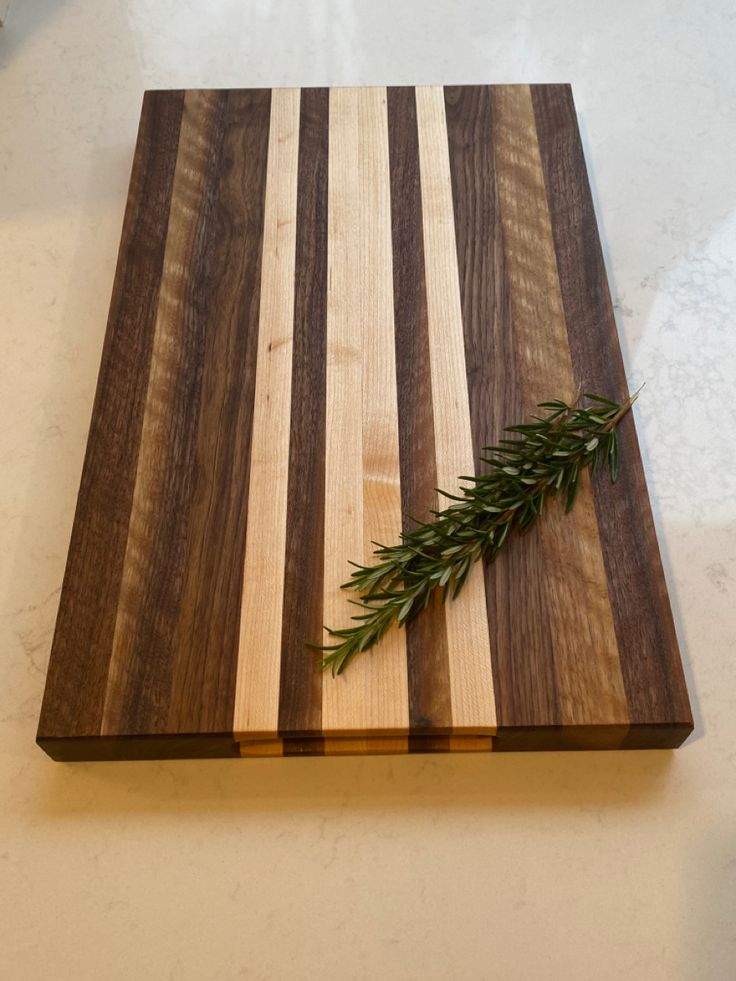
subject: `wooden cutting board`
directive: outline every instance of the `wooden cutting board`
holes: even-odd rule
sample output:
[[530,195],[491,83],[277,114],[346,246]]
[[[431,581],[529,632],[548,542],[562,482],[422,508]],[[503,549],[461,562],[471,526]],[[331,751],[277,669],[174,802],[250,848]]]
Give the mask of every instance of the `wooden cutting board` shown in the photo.
[[322,625],[346,626],[352,609],[340,585],[349,575],[348,561],[369,559],[372,540],[395,541],[407,513],[421,518],[438,505],[436,487],[453,491],[486,446],[548,398],[572,397],[579,387],[622,401],[627,390],[570,87],[514,86],[148,92],[144,100],[102,363],[38,734],[39,744],[56,759],[80,759],[512,749],[675,747],[692,731],[692,719],[631,415],[620,426],[622,474],[613,488],[605,475],[584,481],[575,510],[566,517],[556,503],[528,536],[512,538],[493,566],[476,568],[459,600],[431,608],[333,680],[305,644],[323,639]]

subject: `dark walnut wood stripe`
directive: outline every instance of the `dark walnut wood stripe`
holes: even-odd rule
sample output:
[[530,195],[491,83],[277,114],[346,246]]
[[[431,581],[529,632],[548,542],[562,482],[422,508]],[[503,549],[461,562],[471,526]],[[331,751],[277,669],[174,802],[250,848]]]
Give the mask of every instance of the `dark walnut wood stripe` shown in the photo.
[[294,321],[286,549],[284,580],[284,606],[279,703],[279,732],[296,736],[320,731],[322,678],[318,655],[305,647],[307,641],[319,642],[322,634],[323,614],[324,466],[325,440],[327,269],[327,195],[329,124],[329,89],[303,89],[301,94],[298,173]]
[[[494,126],[493,86],[446,87],[445,97],[467,371],[474,453],[480,471],[483,447],[497,443],[509,421],[521,419],[527,409],[523,365],[513,327],[503,231],[496,176],[494,141],[500,137]],[[554,725],[560,723],[553,650],[543,578],[539,574],[543,561],[538,537],[531,533],[522,540],[513,535],[495,562],[484,569],[498,725]]]
[[210,224],[223,128],[224,94],[193,92],[186,95],[172,200],[141,444],[102,725],[102,734],[166,732],[170,700],[175,638],[185,573],[194,478],[193,465],[201,400],[202,372],[206,339],[205,293],[201,279],[206,279],[212,245]]
[[[569,349],[550,218],[531,98],[528,86],[501,86],[494,90],[496,173],[504,235],[507,272],[510,282],[512,323],[517,342],[517,373],[524,385],[528,411],[552,390],[571,400],[575,395],[575,381]],[[628,713],[588,472],[582,474],[575,509],[566,515],[558,501],[546,508],[545,518],[532,532],[539,540],[542,560],[535,573],[545,589],[547,614],[552,637],[559,718],[562,725],[628,723]]]
[[[594,482],[594,498],[631,724],[628,742],[636,746],[651,738],[659,746],[678,745],[692,726],[691,714],[632,416],[623,421],[620,432],[621,474],[615,486],[604,480]],[[578,383],[586,388],[609,393],[612,398],[625,398],[627,386],[570,86],[532,86],[532,93],[538,137],[550,210],[571,355]],[[642,726],[658,726],[647,733]]]
[[[438,505],[435,447],[424,263],[421,198],[415,93],[413,87],[387,89],[390,167],[396,361],[402,506],[405,530],[413,526],[412,518],[420,521],[427,520]],[[437,596],[422,616],[409,623],[406,633],[410,724],[412,732],[428,728],[439,732],[452,727],[447,640],[444,609]]]
[[92,736],[99,733],[131,510],[165,244],[184,97],[184,92],[148,93],[144,97],[104,347],[50,662],[38,733],[42,745],[47,738]]
[[497,419],[504,426],[510,408],[515,408],[517,386],[514,372],[498,372],[499,366],[513,362],[513,338],[508,310],[508,286],[505,275],[502,232],[496,193],[492,99],[492,90],[490,86],[445,87],[445,101],[465,347],[466,369],[474,453],[478,461],[484,447],[497,437]]
[[191,499],[179,611],[172,643],[173,671],[169,702],[168,731],[228,732],[232,725],[247,518],[246,500],[249,479],[260,294],[261,253],[270,103],[269,90],[229,91],[223,108],[223,132],[211,209],[205,216],[208,226],[203,253],[190,288],[202,294],[204,302],[199,310],[204,337],[198,417],[191,461]]

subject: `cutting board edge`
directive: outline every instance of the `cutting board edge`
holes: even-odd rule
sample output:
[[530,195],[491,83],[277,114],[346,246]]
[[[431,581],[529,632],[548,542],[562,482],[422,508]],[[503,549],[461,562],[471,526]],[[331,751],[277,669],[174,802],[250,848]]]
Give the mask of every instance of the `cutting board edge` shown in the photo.
[[59,762],[102,762],[144,760],[238,758],[240,748],[231,733],[215,734],[177,734],[160,735],[68,736],[37,736],[36,743],[52,760]]
[[695,729],[692,720],[683,722],[619,725],[512,727],[499,726],[496,734],[480,733],[451,734],[425,733],[406,733],[399,735],[326,737],[320,736],[238,740],[230,733],[203,735],[194,734],[58,737],[38,735],[36,742],[47,755],[57,762],[91,762],[180,759],[214,759],[269,756],[354,755],[434,753],[475,751],[520,752],[676,749],[684,743]]
[[622,724],[597,724],[574,726],[500,726],[494,741],[494,752],[596,751],[646,749],[675,749],[681,746],[695,729],[692,720],[674,722]]

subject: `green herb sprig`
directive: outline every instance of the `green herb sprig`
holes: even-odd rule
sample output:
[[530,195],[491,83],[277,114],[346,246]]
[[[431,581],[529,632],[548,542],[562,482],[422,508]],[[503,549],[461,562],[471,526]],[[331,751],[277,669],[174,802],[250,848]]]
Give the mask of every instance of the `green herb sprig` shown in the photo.
[[563,496],[566,512],[573,508],[582,471],[589,466],[593,472],[602,464],[607,465],[613,482],[617,478],[619,465],[616,427],[638,397],[638,391],[621,405],[595,394],[583,393],[590,405],[555,400],[538,405],[547,415],[534,415],[529,423],[506,427],[512,436],[484,449],[483,461],[488,471],[476,476],[462,476],[461,495],[437,491],[453,503],[443,510],[431,512],[435,518],[401,534],[401,543],[387,546],[374,541],[376,565],[355,565],[350,580],[342,585],[362,595],[354,602],[362,611],[353,617],[354,625],[343,629],[324,628],[337,640],[333,645],[311,645],[324,654],[322,666],[340,675],[357,655],[373,647],[395,621],[402,627],[426,608],[435,590],[442,589],[444,599],[457,597],[476,561],[493,562],[514,527],[524,532],[541,516],[547,497]]

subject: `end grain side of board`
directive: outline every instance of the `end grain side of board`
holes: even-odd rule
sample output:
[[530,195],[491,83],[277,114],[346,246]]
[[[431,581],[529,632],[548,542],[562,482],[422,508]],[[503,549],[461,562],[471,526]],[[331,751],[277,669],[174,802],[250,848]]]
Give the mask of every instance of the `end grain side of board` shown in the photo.
[[580,388],[623,400],[627,387],[571,91],[567,85],[152,91],[144,99],[102,361],[37,738],[55,760],[675,747],[692,731],[692,719],[632,416],[621,422],[621,476],[614,487],[603,474],[583,480],[576,508],[567,516],[555,504],[529,535],[511,537],[494,564],[476,568],[459,600],[429,609],[333,680],[306,643],[324,641],[323,627],[349,624],[349,597],[340,589],[354,561],[368,561],[374,539],[386,541],[443,505],[437,488],[455,492],[459,475],[482,469],[481,451],[550,396],[570,397]]

